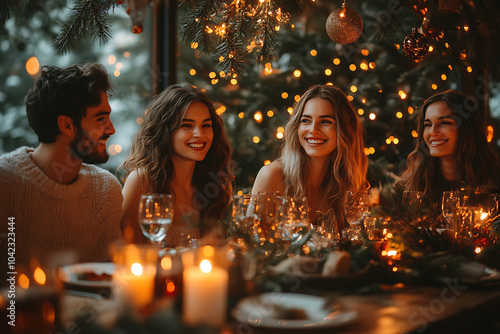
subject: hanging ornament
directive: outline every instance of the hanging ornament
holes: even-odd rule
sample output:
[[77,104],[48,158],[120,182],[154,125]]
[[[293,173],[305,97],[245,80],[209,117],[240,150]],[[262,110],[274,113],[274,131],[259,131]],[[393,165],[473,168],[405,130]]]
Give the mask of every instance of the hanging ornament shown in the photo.
[[142,33],[144,20],[147,12],[147,7],[152,0],[126,0],[127,8],[126,12],[130,17],[132,22],[132,26],[131,31],[136,34]]
[[342,7],[333,11],[328,17],[326,23],[326,30],[330,38],[335,42],[341,44],[349,44],[355,42],[360,36],[363,30],[363,22],[359,14],[354,10],[350,9],[344,0]]
[[411,59],[421,60],[428,50],[429,45],[425,36],[416,31],[416,28],[413,28],[412,33],[405,38],[403,42],[403,49],[405,56]]

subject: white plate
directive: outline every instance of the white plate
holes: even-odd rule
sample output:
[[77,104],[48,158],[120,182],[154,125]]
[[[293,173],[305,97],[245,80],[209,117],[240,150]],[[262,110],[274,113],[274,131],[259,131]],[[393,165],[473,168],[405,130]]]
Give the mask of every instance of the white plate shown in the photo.
[[94,273],[98,275],[104,274],[112,275],[114,271],[114,263],[104,263],[96,262],[94,263],[84,263],[65,266],[60,268],[59,273],[61,280],[65,283],[84,287],[107,288],[111,288],[111,279],[108,281],[96,281],[86,280],[82,277],[86,273]]
[[[330,327],[341,326],[349,323],[356,319],[357,313],[346,309],[338,303],[335,304],[325,305],[326,299],[321,297],[300,294],[272,292],[246,298],[240,301],[237,305],[231,312],[232,316],[240,322],[249,324],[255,326],[271,328],[309,328]],[[305,315],[305,319],[301,320],[282,319],[284,314],[289,314],[292,313]]]

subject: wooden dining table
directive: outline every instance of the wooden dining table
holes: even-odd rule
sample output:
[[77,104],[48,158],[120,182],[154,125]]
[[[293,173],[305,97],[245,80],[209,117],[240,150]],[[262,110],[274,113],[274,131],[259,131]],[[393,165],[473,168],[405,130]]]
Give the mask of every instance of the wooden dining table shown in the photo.
[[[379,334],[402,333],[483,333],[487,334],[500,333],[500,321],[497,317],[500,313],[500,286],[470,286],[451,281],[439,286],[399,287],[382,293],[360,294],[345,294],[325,295],[336,298],[346,309],[356,312],[356,318],[349,323],[328,327],[289,328],[285,327],[281,329],[254,326],[237,320],[229,316],[227,324],[221,333],[228,334],[306,333],[357,333]],[[103,323],[107,322],[106,317],[112,319],[114,305],[112,300],[105,297],[99,299],[67,293],[63,295],[61,302],[61,323],[65,330],[74,330],[75,323],[71,320],[83,310],[96,310],[95,316],[100,318]]]

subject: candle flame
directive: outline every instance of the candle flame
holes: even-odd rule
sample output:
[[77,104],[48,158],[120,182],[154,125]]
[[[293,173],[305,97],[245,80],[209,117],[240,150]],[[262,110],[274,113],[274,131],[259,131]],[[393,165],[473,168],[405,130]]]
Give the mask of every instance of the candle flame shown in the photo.
[[481,214],[481,220],[483,220],[487,218],[488,217],[488,213],[484,212]]
[[211,271],[212,266],[210,262],[211,261],[206,260],[202,260],[200,264],[200,268],[203,272],[208,273]]
[[141,264],[137,263],[133,263],[131,267],[131,271],[134,275],[138,276],[142,275],[143,271]]

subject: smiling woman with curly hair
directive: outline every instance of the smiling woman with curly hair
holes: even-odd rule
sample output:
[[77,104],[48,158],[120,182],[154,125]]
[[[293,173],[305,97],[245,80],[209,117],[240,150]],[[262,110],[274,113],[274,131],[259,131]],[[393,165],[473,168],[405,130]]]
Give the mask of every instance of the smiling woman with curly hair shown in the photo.
[[172,194],[174,201],[174,218],[166,237],[166,246],[175,247],[180,243],[183,234],[196,238],[200,238],[215,226],[219,226],[232,200],[232,183],[234,178],[231,168],[231,148],[225,132],[222,120],[216,113],[213,105],[203,92],[191,86],[173,85],[157,96],[148,109],[138,132],[134,137],[130,156],[123,164],[129,174],[123,188],[124,202],[124,224],[133,227],[136,242],[140,233],[138,218],[138,211],[140,196],[145,193],[159,193]]

